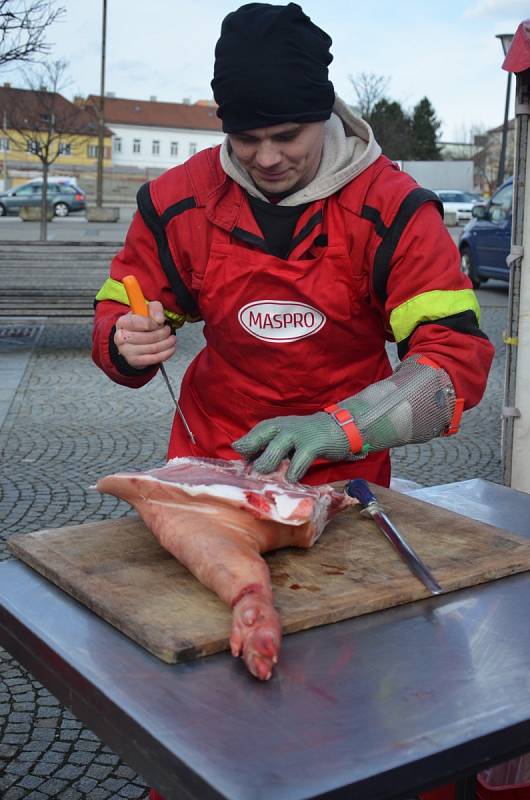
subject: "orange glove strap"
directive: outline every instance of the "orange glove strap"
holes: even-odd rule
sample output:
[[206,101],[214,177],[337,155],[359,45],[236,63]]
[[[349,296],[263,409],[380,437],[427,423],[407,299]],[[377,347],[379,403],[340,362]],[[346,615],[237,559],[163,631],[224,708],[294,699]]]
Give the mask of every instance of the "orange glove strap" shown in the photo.
[[455,405],[452,418],[446,431],[441,435],[445,436],[449,436],[454,434],[458,432],[463,412],[464,402],[464,398],[457,398],[455,401]]
[[363,446],[363,442],[362,437],[349,411],[341,407],[337,404],[332,404],[323,410],[332,415],[337,423],[343,430],[349,441],[352,452],[357,453],[361,451]]

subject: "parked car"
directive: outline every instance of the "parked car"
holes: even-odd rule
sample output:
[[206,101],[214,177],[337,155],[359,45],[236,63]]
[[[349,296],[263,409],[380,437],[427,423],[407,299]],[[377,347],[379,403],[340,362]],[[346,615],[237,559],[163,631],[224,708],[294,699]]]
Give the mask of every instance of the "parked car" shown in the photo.
[[[50,179],[47,189],[48,202],[53,208],[55,216],[65,217],[71,212],[86,210],[86,193],[76,185],[67,180]],[[9,214],[18,214],[22,206],[40,206],[42,198],[42,179],[37,179],[12,188],[5,192],[0,192],[0,217]]]
[[476,192],[464,192],[467,199],[474,204],[478,203],[483,204],[486,202],[484,196]]
[[490,278],[509,281],[510,271],[506,259],[510,251],[511,241],[513,190],[513,178],[510,178],[494,193],[487,204],[476,205],[473,209],[473,218],[465,227],[459,239],[462,271],[469,276],[475,289]]
[[456,220],[457,224],[471,220],[471,213],[476,201],[472,199],[466,192],[454,190],[443,190],[434,190],[442,202],[444,210],[444,212],[452,212],[456,213]]

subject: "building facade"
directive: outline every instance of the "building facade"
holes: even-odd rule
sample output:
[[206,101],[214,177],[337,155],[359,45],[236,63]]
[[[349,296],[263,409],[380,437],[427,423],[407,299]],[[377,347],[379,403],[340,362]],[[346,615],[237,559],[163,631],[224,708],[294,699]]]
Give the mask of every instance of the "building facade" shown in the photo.
[[[165,170],[186,161],[190,156],[201,150],[221,143],[224,138],[214,104],[203,102],[193,104],[160,102],[153,98],[148,101],[112,97],[105,97],[104,112],[105,123],[112,131],[112,162],[114,167],[132,167]],[[100,100],[98,96],[90,95],[86,103],[98,108]]]
[[[78,168],[96,168],[98,156],[98,120],[93,110],[80,108],[58,93],[41,90],[24,89],[5,84],[0,87],[0,154],[4,173],[11,169],[38,171],[42,168],[42,151],[46,149],[45,157],[52,170],[69,173]],[[104,132],[103,152],[104,166],[110,166],[112,157],[111,130],[106,128]]]

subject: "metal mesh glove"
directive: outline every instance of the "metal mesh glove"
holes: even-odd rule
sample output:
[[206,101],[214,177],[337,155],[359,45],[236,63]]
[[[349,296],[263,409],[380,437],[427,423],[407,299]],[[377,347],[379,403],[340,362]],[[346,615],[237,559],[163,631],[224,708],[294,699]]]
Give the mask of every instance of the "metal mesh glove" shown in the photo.
[[369,386],[356,395],[340,402],[339,406],[349,410],[362,437],[363,447],[361,452],[352,453],[349,441],[341,426],[325,411],[306,416],[285,416],[263,421],[232,445],[243,457],[250,458],[261,453],[252,466],[261,473],[273,472],[283,459],[290,456],[291,460],[286,476],[291,481],[298,481],[316,458],[322,457],[332,461],[357,460],[365,457],[367,453],[412,443],[426,442],[444,432],[452,419],[455,403],[455,394],[449,375],[442,369],[418,362],[417,358],[411,357],[402,362],[392,376]]
[[442,434],[450,425],[455,405],[455,392],[450,378],[446,371],[418,361],[418,357],[410,357],[403,361],[390,377],[369,386],[356,395],[338,404],[350,412],[362,436],[364,454],[413,443],[426,442]]
[[301,478],[315,459],[321,457],[334,461],[346,460],[352,455],[349,442],[341,428],[327,412],[318,412],[310,415],[302,416],[293,415],[273,418],[259,423],[247,434],[232,444],[233,448],[247,459],[262,451],[261,455],[253,462],[253,466],[258,472],[267,473],[274,471],[285,457],[292,456],[286,475],[287,480],[295,482]]

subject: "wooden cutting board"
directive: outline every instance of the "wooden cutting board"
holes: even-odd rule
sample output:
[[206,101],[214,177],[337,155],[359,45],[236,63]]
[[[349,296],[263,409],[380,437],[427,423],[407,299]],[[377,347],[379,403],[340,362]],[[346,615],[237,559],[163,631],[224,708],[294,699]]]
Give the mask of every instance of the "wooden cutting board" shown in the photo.
[[[8,545],[14,554],[156,656],[170,664],[227,649],[231,615],[226,606],[162,548],[137,516],[13,536]],[[430,595],[420,582],[412,575],[371,520],[361,517],[357,507],[338,514],[311,550],[285,549],[266,555],[285,634],[414,601]],[[377,494],[388,514],[434,573],[445,593],[530,569],[530,542],[501,530],[391,490],[377,489]]]

